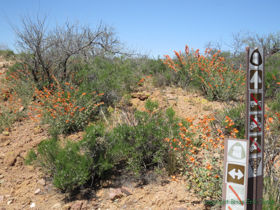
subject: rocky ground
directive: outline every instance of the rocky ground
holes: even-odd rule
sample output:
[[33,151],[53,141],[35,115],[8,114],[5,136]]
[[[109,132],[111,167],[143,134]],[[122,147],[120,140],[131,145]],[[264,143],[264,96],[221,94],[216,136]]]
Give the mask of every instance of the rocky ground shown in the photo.
[[[177,175],[177,181],[172,181],[172,178],[165,175],[159,175],[154,172],[148,172],[143,176],[138,179],[134,178],[124,170],[120,170],[114,179],[104,182],[99,188],[93,189],[84,189],[75,195],[63,194],[54,188],[51,182],[51,178],[42,174],[41,169],[25,165],[23,162],[28,150],[35,147],[44,139],[48,139],[47,126],[43,127],[31,120],[26,120],[14,123],[10,131],[0,134],[0,210],[19,209],[57,209],[70,210],[103,209],[101,210],[128,209],[174,210],[211,209],[204,205],[202,200],[196,197],[193,193],[186,190],[186,181],[181,177]],[[160,89],[151,87],[134,94],[131,100],[131,106],[140,110],[144,107],[145,100],[148,98],[159,100],[160,107],[165,108],[172,106],[178,115],[184,118],[198,116],[197,120],[202,119],[204,115],[211,113],[214,109],[218,110],[223,108],[223,105],[217,102],[207,102],[197,93],[189,93],[181,89],[171,88]],[[83,139],[83,131],[69,136],[61,136],[61,138],[68,138],[77,141]],[[5,73],[8,62],[3,67],[3,60],[0,64],[0,73]],[[0,79],[5,78],[4,74],[0,74]],[[2,99],[0,103],[5,103]]]

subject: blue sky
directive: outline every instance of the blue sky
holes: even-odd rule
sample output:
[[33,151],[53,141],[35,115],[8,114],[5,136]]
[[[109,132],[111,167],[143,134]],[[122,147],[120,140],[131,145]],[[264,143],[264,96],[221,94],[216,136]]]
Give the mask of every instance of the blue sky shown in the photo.
[[[101,20],[105,23],[115,28],[120,39],[128,47],[132,49],[136,49],[142,53],[150,53],[150,56],[156,58],[167,54],[173,56],[175,51],[184,51],[185,45],[195,49],[205,50],[205,43],[211,41],[217,41],[221,40],[226,43],[230,43],[232,33],[236,33],[242,30],[248,30],[260,34],[266,34],[279,31],[280,11],[280,0],[269,0],[265,1],[255,0],[181,0],[174,1],[161,0],[86,0],[82,1],[72,0],[50,0],[46,1],[30,0],[0,0],[0,43],[4,43],[14,50],[14,43],[15,39],[14,34],[5,18],[5,14],[15,24],[20,25],[20,15],[36,13],[40,7],[43,12],[50,12],[50,17],[49,28],[52,28],[56,22],[63,23],[68,18],[69,21],[78,20],[82,23],[89,23],[94,29]],[[227,44],[223,44],[223,49],[228,50]]]

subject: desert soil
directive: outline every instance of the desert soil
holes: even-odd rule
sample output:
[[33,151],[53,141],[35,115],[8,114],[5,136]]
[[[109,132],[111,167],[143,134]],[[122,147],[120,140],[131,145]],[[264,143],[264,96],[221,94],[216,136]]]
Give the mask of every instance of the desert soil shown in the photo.
[[[24,164],[23,162],[28,150],[37,146],[41,141],[50,137],[47,132],[47,126],[42,126],[31,120],[26,120],[19,122],[15,122],[8,133],[3,132],[0,136],[0,210],[19,209],[84,209],[99,209],[103,210],[126,209],[176,210],[209,209],[196,195],[191,192],[186,190],[187,186],[185,181],[182,177],[177,176],[178,181],[172,181],[172,177],[164,175],[159,175],[152,171],[137,179],[122,171],[114,179],[104,182],[99,188],[93,189],[83,189],[78,193],[74,195],[64,194],[55,189],[52,184],[51,178],[43,174],[40,168],[36,168]],[[178,115],[184,118],[197,116],[195,124],[206,115],[211,113],[215,110],[220,110],[224,108],[224,105],[218,102],[201,103],[203,98],[201,94],[188,92],[178,88],[167,87],[163,89],[151,87],[143,87],[131,100],[131,107],[140,110],[144,108],[145,99],[140,95],[150,94],[148,98],[154,100],[158,100],[161,108],[167,108],[172,106]],[[84,132],[78,132],[68,136],[61,136],[61,138],[68,138],[79,142],[83,137]],[[0,79],[5,78],[7,64],[3,66],[3,59],[0,63]],[[0,103],[9,103],[1,99]],[[111,197],[115,197],[114,201]]]

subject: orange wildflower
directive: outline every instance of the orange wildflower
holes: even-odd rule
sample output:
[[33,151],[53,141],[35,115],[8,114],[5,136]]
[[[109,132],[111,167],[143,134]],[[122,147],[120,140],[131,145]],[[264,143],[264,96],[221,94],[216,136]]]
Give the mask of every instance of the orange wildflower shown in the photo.
[[210,166],[209,164],[206,168],[209,170],[213,169],[212,168],[211,164]]
[[194,162],[195,158],[191,157],[189,158],[191,162]]

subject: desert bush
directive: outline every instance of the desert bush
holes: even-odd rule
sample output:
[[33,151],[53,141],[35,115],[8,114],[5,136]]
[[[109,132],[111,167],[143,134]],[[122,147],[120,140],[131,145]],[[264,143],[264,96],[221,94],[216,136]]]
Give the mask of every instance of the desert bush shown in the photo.
[[[180,137],[176,139],[173,139],[174,145],[173,149],[180,152],[178,158],[182,169],[181,173],[185,176],[188,184],[188,190],[192,190],[198,195],[203,198],[208,197],[212,199],[220,199],[222,191],[222,179],[223,173],[220,165],[223,159],[222,155],[223,145],[223,139],[226,137],[222,135],[216,138],[211,135],[212,132],[209,128],[209,123],[214,120],[213,116],[204,116],[204,120],[201,120],[197,126],[193,125],[194,118],[188,118],[185,120],[189,123],[191,123],[188,129],[181,123],[179,124],[180,128]],[[172,141],[165,138],[165,141]]]
[[44,140],[37,146],[37,155],[33,149],[29,151],[25,160],[25,164],[33,164],[36,166],[42,167],[44,172],[52,175],[54,186],[64,192],[73,190],[78,187],[82,187],[84,185],[91,179],[102,179],[108,177],[108,171],[113,168],[119,157],[121,156],[119,152],[123,149],[117,147],[121,145],[110,142],[105,131],[105,127],[101,125],[94,125],[92,124],[86,128],[84,138],[79,142],[73,142],[68,140],[63,143],[54,138],[48,140]]
[[2,93],[2,99],[4,99],[4,104],[3,102],[0,106],[0,131],[1,133],[4,129],[9,130],[9,129],[15,121],[17,121],[27,117],[28,116],[26,112],[24,109],[29,101],[27,100],[22,100],[17,93],[13,87],[14,86],[9,86],[12,88],[3,88],[1,89]]
[[85,134],[82,141],[80,143],[82,150],[92,161],[92,163],[90,167],[91,173],[92,178],[102,179],[107,177],[108,173],[114,166],[122,156],[121,152],[123,147],[123,145],[118,144],[113,141],[109,137],[111,132],[106,131],[105,126],[101,124],[95,125],[92,124],[85,129]]
[[122,96],[123,95],[128,92],[131,92],[133,88],[132,87],[138,79],[137,77],[134,77],[133,72],[130,67],[129,60],[123,61],[121,59],[115,58],[113,62],[108,60],[99,58],[95,58],[93,62],[78,72],[76,76],[76,80],[80,80],[80,79],[84,78],[84,82],[81,86],[81,91],[85,92],[94,90],[97,92],[101,92],[105,94],[100,99],[107,105],[109,105],[119,101]]
[[[78,143],[67,141],[66,145],[63,148],[60,144],[56,139],[52,139],[48,140],[45,140],[40,143],[37,148],[37,152],[38,152],[35,165],[43,168],[46,173],[50,173],[53,177],[53,183],[55,187],[63,191],[72,190],[76,187],[81,186],[86,183],[89,179],[90,175],[90,168],[92,161],[89,157],[85,155],[80,153],[80,147]],[[33,153],[29,153],[33,158]]]
[[[168,165],[168,163],[172,163],[172,161],[168,160],[168,157],[172,157],[169,143],[164,143],[163,139],[166,137],[172,138],[178,136],[178,125],[179,119],[175,117],[175,111],[170,108],[167,110],[165,114],[160,110],[156,110],[158,106],[158,104],[149,100],[145,104],[145,109],[141,111],[136,111],[134,116],[136,121],[135,125],[121,124],[116,127],[113,131],[113,135],[110,137],[115,139],[118,143],[123,145],[124,148],[122,152],[127,162],[129,170],[133,170],[137,175],[141,169],[145,169],[150,166],[156,166],[161,169],[166,168],[174,170],[174,167]],[[176,171],[169,171],[169,173],[173,173]]]
[[14,57],[15,55],[13,51],[11,50],[0,50],[0,56],[1,56],[5,59],[7,60]]
[[28,66],[22,63],[18,62],[15,63],[15,64],[10,67],[6,73],[6,79],[5,83],[11,88],[12,92],[17,93],[17,95],[21,98],[25,108],[27,104],[29,104],[32,99],[32,94],[34,93],[34,89],[31,85],[36,85],[32,79],[31,76],[30,72],[28,70]]
[[33,162],[36,161],[37,157],[37,153],[36,155],[34,148],[30,149],[27,153],[27,156],[25,157],[24,162],[26,165],[32,165]]
[[187,45],[185,51],[187,58],[184,57],[181,52],[174,52],[178,59],[178,62],[174,62],[167,54],[164,64],[177,73],[181,79],[179,83],[183,88],[186,88],[188,84],[195,86],[199,86],[204,93],[208,100],[216,100],[225,101],[236,100],[245,93],[245,73],[240,69],[234,71],[232,66],[224,61],[224,58],[218,56],[220,52],[217,53],[212,56],[209,55],[210,51],[206,48],[205,56],[200,55],[199,50],[196,50],[194,54],[190,55],[188,46]]
[[[100,93],[97,95],[95,91],[91,93],[83,92],[85,93],[79,93],[79,87],[74,91],[74,87],[69,84],[71,83],[65,83],[68,87],[69,91],[65,92],[58,84],[59,91],[53,92],[45,87],[43,92],[35,88],[35,96],[41,100],[33,104],[40,107],[40,109],[33,108],[39,114],[35,120],[37,120],[42,117],[41,123],[45,123],[51,125],[50,129],[49,131],[54,138],[59,134],[65,133],[63,134],[74,132],[82,129],[86,127],[90,120],[93,116],[95,109],[103,103],[97,103],[99,97],[104,93]],[[31,111],[33,109],[30,107]]]

